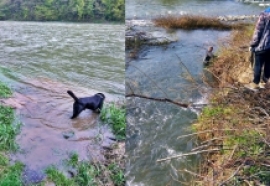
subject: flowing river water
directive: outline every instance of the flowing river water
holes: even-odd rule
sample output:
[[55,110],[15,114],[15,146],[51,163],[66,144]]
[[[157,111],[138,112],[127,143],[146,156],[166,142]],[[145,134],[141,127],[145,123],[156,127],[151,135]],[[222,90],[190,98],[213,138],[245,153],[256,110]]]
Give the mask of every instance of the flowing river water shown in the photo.
[[[78,118],[71,120],[73,99],[67,94],[67,90],[71,90],[79,97],[90,96],[98,92],[106,94],[105,106],[110,102],[123,102],[125,90],[124,80],[125,76],[124,50],[124,25],[118,24],[98,24],[43,22],[23,22],[1,21],[0,26],[0,49],[1,81],[9,85],[14,92],[10,99],[1,99],[1,102],[16,108],[17,119],[22,122],[21,131],[16,140],[20,148],[16,153],[11,156],[12,161],[18,160],[22,162],[31,170],[39,170],[53,164],[61,167],[64,159],[67,159],[72,152],[79,153],[79,160],[88,159],[103,160],[102,147],[111,145],[114,137],[110,129],[99,122],[98,115],[88,110],[82,112]],[[65,134],[71,137],[65,140]]]
[[[188,134],[192,132],[191,123],[196,122],[198,110],[194,109],[186,109],[167,102],[160,102],[137,97],[130,97],[126,99],[127,105],[127,123],[128,123],[126,144],[127,160],[126,167],[127,185],[134,186],[162,186],[166,185],[175,186],[184,185],[191,179],[191,175],[183,171],[186,169],[194,171],[200,160],[200,155],[188,156],[166,161],[157,162],[157,160],[175,155],[186,153],[191,151],[196,140],[191,137],[185,138],[178,138],[179,136]],[[126,53],[126,94],[137,94],[157,98],[169,98],[180,103],[192,103],[194,106],[207,103],[207,92],[211,91],[203,82],[203,78],[206,73],[203,67],[202,60],[208,46],[213,45],[216,53],[220,44],[230,36],[230,32],[226,31],[200,30],[187,31],[179,30],[167,30],[151,26],[136,26],[132,28],[143,32],[149,32],[158,37],[162,37],[173,38],[174,42],[160,46],[144,46],[136,50],[137,54],[135,58],[128,57],[131,51],[127,48]],[[176,0],[165,1],[161,0],[126,0],[126,19],[133,19],[148,20],[157,16],[169,14],[181,14],[185,13],[208,16],[241,15],[258,15],[264,8],[256,4],[246,3],[230,0],[219,1],[211,0],[184,0],[180,1]]]

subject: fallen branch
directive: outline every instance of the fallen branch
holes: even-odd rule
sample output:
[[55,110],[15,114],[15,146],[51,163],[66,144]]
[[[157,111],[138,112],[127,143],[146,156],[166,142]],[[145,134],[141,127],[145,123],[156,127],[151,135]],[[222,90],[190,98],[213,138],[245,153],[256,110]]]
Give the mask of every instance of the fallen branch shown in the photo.
[[190,104],[180,103],[167,98],[155,98],[143,95],[131,93],[132,94],[126,94],[125,97],[136,97],[143,98],[147,99],[152,100],[163,102],[167,102],[177,105],[181,107],[187,108],[191,105]]
[[223,186],[226,182],[230,181],[239,171],[243,166],[243,164],[241,164],[233,174],[226,180],[220,183],[219,186]]
[[231,160],[233,156],[235,151],[238,147],[238,144],[236,144],[233,149],[232,153],[230,155],[229,160]]
[[214,129],[212,130],[206,130],[201,132],[193,133],[185,135],[183,135],[176,138],[179,139],[191,136],[196,135],[207,133],[213,132],[216,131],[235,131],[240,129]]
[[219,151],[221,150],[219,149],[211,149],[209,150],[204,150],[193,152],[182,154],[169,157],[162,159],[157,160],[157,162],[159,162],[173,159],[185,156],[193,155],[202,153],[206,152]]

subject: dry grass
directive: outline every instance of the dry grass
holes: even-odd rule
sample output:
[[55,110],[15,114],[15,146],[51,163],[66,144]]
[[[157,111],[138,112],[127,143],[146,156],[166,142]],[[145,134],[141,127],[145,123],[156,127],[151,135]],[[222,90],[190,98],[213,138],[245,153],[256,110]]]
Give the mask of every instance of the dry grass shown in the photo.
[[248,59],[250,54],[248,50],[249,44],[251,40],[254,26],[244,26],[242,30],[234,30],[231,38],[228,42],[220,43],[221,48],[219,52],[220,53],[219,57],[215,59],[214,64],[210,65],[209,69],[212,73],[219,81],[219,87],[225,87],[234,85],[235,86],[237,85],[242,74],[248,70],[250,63]]
[[191,15],[183,15],[185,16],[180,16],[178,17],[174,16],[170,16],[155,18],[153,21],[156,26],[167,28],[180,29],[190,30],[197,29],[207,29],[224,30],[239,29],[243,28],[243,23],[230,24],[221,21],[216,18],[211,17],[207,17]]

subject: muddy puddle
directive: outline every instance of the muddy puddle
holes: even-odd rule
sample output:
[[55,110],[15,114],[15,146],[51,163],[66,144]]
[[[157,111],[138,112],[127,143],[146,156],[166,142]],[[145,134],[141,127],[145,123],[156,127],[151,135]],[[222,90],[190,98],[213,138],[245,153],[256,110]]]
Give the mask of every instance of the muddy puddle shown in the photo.
[[[114,136],[108,126],[101,123],[98,115],[89,110],[85,110],[75,119],[71,120],[73,100],[65,91],[71,90],[79,97],[89,96],[98,92],[96,91],[67,85],[44,78],[38,79],[25,79],[22,84],[15,88],[15,91],[11,98],[1,100],[1,103],[15,108],[18,120],[22,122],[21,131],[17,136],[16,141],[19,146],[19,151],[11,155],[11,160],[14,161],[18,160],[25,164],[28,169],[33,170],[41,170],[51,165],[55,165],[61,169],[64,165],[64,160],[69,158],[69,155],[75,152],[79,154],[79,160],[89,160],[100,161],[104,160],[103,149],[110,146],[114,143]],[[115,102],[120,100],[119,98],[105,93],[106,96],[105,105],[111,102]]]

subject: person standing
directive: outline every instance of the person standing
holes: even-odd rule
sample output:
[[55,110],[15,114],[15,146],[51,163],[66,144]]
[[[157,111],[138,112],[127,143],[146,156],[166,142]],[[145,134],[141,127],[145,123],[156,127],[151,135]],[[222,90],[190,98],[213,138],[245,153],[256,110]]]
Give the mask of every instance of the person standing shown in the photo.
[[[249,50],[254,52],[255,54],[255,62],[253,68],[254,75],[253,80],[254,81],[246,86],[249,88],[255,89],[260,88],[264,88],[265,84],[268,80],[270,76],[270,7],[265,10],[265,11],[261,13],[257,22],[256,25],[253,35],[252,41],[251,41]],[[263,74],[262,83],[260,83],[263,66],[264,66]]]

